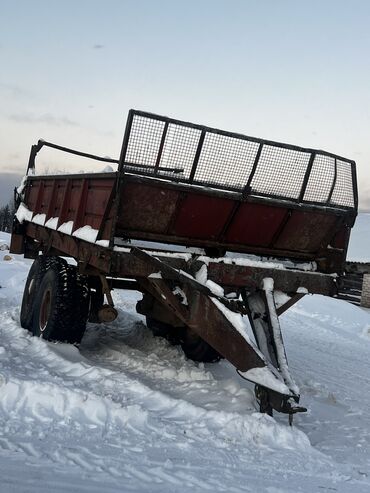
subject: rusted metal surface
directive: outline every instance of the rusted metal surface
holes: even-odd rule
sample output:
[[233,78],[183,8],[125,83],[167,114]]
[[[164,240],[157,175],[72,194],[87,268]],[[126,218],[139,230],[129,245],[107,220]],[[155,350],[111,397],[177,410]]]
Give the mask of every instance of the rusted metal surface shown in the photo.
[[[145,278],[156,272],[154,267],[147,265],[128,251],[117,251],[84,241],[72,236],[58,232],[33,224],[28,224],[26,228],[26,236],[38,241],[40,250],[48,254],[48,249],[53,248],[53,254],[68,255],[113,277],[134,278]],[[211,258],[208,265],[208,278],[221,285],[238,288],[246,288],[252,290],[259,289],[264,278],[273,277],[275,281],[275,288],[288,293],[295,293],[299,288],[304,287],[311,293],[333,296],[337,293],[336,277],[320,273],[283,269],[277,269],[260,266],[250,266],[212,262]],[[186,261],[180,257],[168,256],[158,253],[158,258],[166,262],[168,266],[186,271],[189,267]],[[193,270],[199,270],[204,263],[193,259],[191,262]]]
[[73,231],[87,225],[98,231],[98,239],[108,240],[111,247],[115,245],[115,238],[126,238],[258,254],[267,256],[314,260],[322,272],[342,274],[350,232],[357,213],[357,195],[355,166],[353,161],[325,152],[255,138],[133,110],[129,114],[119,161],[103,158],[42,141],[32,148],[29,167],[34,168],[36,154],[44,145],[80,156],[119,164],[118,173],[28,177],[24,202],[34,214],[46,214],[46,219],[58,217],[58,227],[65,222],[73,221]]
[[282,314],[303,298],[306,295],[303,293],[298,293],[294,295],[287,301],[287,302],[282,305],[278,307],[276,311],[278,316],[282,315]]
[[129,230],[139,230],[143,232],[160,233],[166,233],[168,225],[176,210],[176,204],[179,193],[173,190],[167,190],[165,187],[161,188],[151,187],[150,183],[137,186],[133,186],[128,182],[124,181],[122,188],[120,206],[120,215],[117,222],[116,231],[116,235],[123,236],[130,235]]
[[[244,373],[250,370],[263,370],[269,374],[271,379],[284,382],[286,391],[275,392],[274,384],[259,389],[264,396],[267,405],[277,411],[290,414],[307,411],[299,405],[299,390],[289,372],[281,331],[272,290],[268,291],[260,290],[251,296],[245,298],[245,303],[234,302],[212,291],[206,286],[198,282],[188,273],[179,272],[160,260],[135,247],[132,252],[139,259],[159,271],[154,275],[139,281],[156,302],[146,310],[144,301],[140,304],[141,313],[155,315],[167,323],[169,318],[157,305],[162,305],[175,319],[180,321],[207,342],[230,362],[246,378],[260,386],[256,373]],[[248,313],[259,350],[240,329],[236,330],[236,325],[232,321],[237,313],[242,314]],[[180,297],[175,294],[180,287],[182,293]],[[263,305],[259,310],[258,302]]]
[[[221,310],[217,309],[212,299],[222,300],[223,305],[233,308],[232,302],[215,295],[205,286],[199,283],[193,278],[176,271],[165,263],[135,248],[133,254],[145,264],[152,265],[154,269],[159,271],[163,277],[149,277],[141,281],[146,288],[158,301],[166,306],[174,315],[206,341],[215,349],[226,358],[240,371],[246,371],[252,368],[267,366],[265,362],[250,343],[238,332]],[[174,286],[179,286],[185,294],[187,300],[186,304],[181,303],[178,297],[174,295],[173,290]]]
[[247,371],[253,368],[263,367],[267,365],[256,352],[252,345],[244,339],[220,310],[216,310],[212,299],[208,296],[185,285],[184,290],[188,300],[191,313],[187,325],[232,363],[235,367],[241,371]]
[[10,247],[10,252],[16,254],[24,254],[25,250],[25,239],[24,234],[18,234],[14,232],[12,233]]
[[279,269],[250,266],[229,265],[220,263],[214,263],[210,262],[208,269],[208,277],[215,282],[222,285],[240,287],[247,287],[250,289],[259,289],[264,278],[269,277],[274,279],[275,283],[275,289],[288,293],[295,293],[300,287],[304,287],[311,293],[321,294],[329,296],[333,296],[337,292],[336,281],[332,276],[319,273],[299,271],[295,270]]
[[207,190],[185,190],[168,189],[167,184],[154,184],[149,181],[137,183],[126,174],[120,202],[120,214],[116,228],[116,236],[121,237],[202,247],[221,247],[226,250],[300,259],[315,260],[320,258],[320,266],[324,272],[342,272],[345,256],[345,244],[334,252],[329,247],[342,233],[342,229],[353,223],[353,213],[344,210],[341,216],[337,211],[309,211],[296,210],[287,204],[266,204],[251,202],[241,202],[237,199],[215,196]]
[[[35,214],[46,214],[45,222],[52,218],[58,218],[57,228],[69,221],[73,222],[73,232],[82,227],[87,225],[99,231],[98,239],[105,239],[109,240],[112,223],[110,216],[110,209],[112,201],[112,196],[116,182],[116,174],[106,174],[87,175],[62,177],[56,176],[51,178],[34,176],[28,178],[25,193],[24,204]],[[111,226],[107,230],[107,225]]]

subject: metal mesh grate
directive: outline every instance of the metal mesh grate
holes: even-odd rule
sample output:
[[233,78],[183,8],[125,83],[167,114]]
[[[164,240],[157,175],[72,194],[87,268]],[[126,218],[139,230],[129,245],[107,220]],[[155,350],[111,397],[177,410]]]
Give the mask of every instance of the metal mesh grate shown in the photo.
[[328,200],[335,176],[335,158],[322,155],[316,155],[314,160],[304,196],[304,200],[310,202],[326,203]]
[[331,203],[334,204],[343,205],[349,207],[355,207],[355,203],[352,184],[352,170],[350,164],[344,161],[337,159],[337,172],[336,183],[332,195],[331,199]]
[[165,122],[146,118],[141,116],[135,116],[131,128],[129,145],[127,148],[125,161],[134,164],[154,167],[155,165],[159,150]]
[[194,181],[204,184],[213,184],[218,185],[222,183],[228,188],[239,190],[243,189],[248,179],[250,173],[260,144],[212,133],[208,133],[205,138],[196,172],[194,177]]
[[351,208],[357,207],[357,197],[355,188],[354,163],[329,153],[253,138],[209,128],[142,112],[131,110],[128,122],[126,135],[123,146],[124,167],[131,172],[156,176],[174,181],[195,184],[220,189],[319,204]]
[[[268,195],[275,195],[288,198],[297,199],[299,198],[305,175],[309,161],[310,154],[272,146],[264,144],[256,171],[251,183],[251,191]],[[284,166],[280,165],[284,162]]]
[[177,176],[181,179],[189,179],[196,152],[199,142],[201,131],[196,129],[186,127],[173,124],[170,124],[167,131],[162,154],[159,165],[161,169],[157,171],[161,175],[168,175],[173,176],[173,172],[167,171],[167,169],[171,169],[178,170]]

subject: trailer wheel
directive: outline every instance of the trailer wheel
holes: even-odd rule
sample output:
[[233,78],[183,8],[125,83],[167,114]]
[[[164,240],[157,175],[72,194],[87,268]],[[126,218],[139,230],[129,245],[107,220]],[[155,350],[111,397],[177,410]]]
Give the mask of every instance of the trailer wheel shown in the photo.
[[146,323],[148,327],[152,332],[154,336],[164,337],[172,344],[181,346],[187,358],[199,362],[216,362],[223,358],[222,355],[215,350],[204,340],[188,327],[177,328],[148,316],[146,318]]
[[20,314],[20,322],[22,327],[27,330],[32,331],[32,324],[35,300],[43,277],[48,268],[52,263],[56,264],[58,263],[62,264],[64,261],[58,257],[50,257],[42,255],[35,259],[31,267],[25,284],[21,307]]
[[72,297],[72,302],[75,311],[74,324],[75,330],[81,333],[79,340],[75,342],[80,342],[85,331],[89,313],[90,305],[90,292],[88,282],[88,277],[83,275],[79,274],[77,267],[69,264],[67,267],[71,279],[73,283],[72,289],[70,294]]
[[35,336],[41,337],[47,340],[74,343],[80,343],[85,330],[89,304],[88,289],[86,281],[77,274],[77,269],[73,266],[62,263],[51,263],[45,273],[40,284],[35,300],[33,317],[32,322],[32,331]]
[[219,362],[224,357],[219,353],[203,339],[190,328],[186,327],[182,332],[181,341],[181,346],[186,356],[194,361],[207,363],[208,362]]
[[169,324],[160,321],[153,318],[149,316],[146,316],[146,325],[152,332],[155,337],[162,337],[168,340],[172,344],[176,345],[180,344],[180,338],[179,329]]

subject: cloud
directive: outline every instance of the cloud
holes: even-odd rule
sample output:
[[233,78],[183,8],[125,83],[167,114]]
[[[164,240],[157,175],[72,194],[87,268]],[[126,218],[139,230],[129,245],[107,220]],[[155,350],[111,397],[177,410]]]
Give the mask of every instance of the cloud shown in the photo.
[[30,91],[15,84],[5,83],[0,82],[0,92],[4,93],[8,96],[15,99],[26,98],[34,98],[34,96]]
[[13,114],[8,117],[11,120],[18,123],[24,123],[28,124],[41,123],[50,125],[55,126],[79,126],[78,123],[66,117],[60,117],[52,115],[48,113],[40,115],[36,115],[29,113],[24,113],[22,114]]
[[93,46],[93,49],[99,50],[97,49],[103,49],[104,47],[104,45],[100,44],[96,44]]

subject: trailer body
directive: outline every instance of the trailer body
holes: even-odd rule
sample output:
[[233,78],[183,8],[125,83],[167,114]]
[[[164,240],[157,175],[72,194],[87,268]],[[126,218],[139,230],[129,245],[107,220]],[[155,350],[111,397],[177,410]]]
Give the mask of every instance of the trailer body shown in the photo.
[[[262,408],[272,408],[292,414],[298,410],[299,392],[288,371],[278,316],[308,292],[337,297],[342,282],[350,233],[357,214],[357,190],[355,162],[326,152],[258,139],[142,112],[130,110],[121,153],[116,172],[40,176],[32,174],[37,153],[45,145],[85,157],[96,157],[41,141],[32,148],[25,187],[16,195],[19,206],[12,236],[11,251],[36,258],[40,252],[47,256],[70,256],[76,258],[81,273],[102,279],[104,292],[109,297],[110,288],[129,287],[141,290],[146,301],[137,308],[142,312],[174,327],[184,327],[194,332],[234,365],[248,379],[255,382]],[[253,343],[239,330],[235,315],[248,316],[255,338]],[[274,295],[278,290],[287,294],[288,300],[281,304]]]

